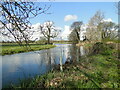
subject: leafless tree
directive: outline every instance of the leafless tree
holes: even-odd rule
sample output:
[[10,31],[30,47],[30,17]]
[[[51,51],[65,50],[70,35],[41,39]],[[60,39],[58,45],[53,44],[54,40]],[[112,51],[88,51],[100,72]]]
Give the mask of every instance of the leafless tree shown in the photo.
[[50,21],[45,22],[43,25],[40,25],[40,30],[43,35],[47,40],[47,44],[50,44],[50,39],[53,38],[57,37],[61,30],[54,26],[54,23]]
[[[0,32],[3,34],[1,35],[11,36],[12,34],[12,38],[13,36],[15,40],[19,45],[23,45],[22,42],[23,40],[25,43],[25,45],[29,45],[28,43],[30,36],[30,32],[29,30],[31,27],[30,19],[37,16],[38,15],[43,13],[47,13],[45,12],[51,7],[47,7],[45,4],[45,7],[42,8],[38,6],[36,6],[34,2],[22,2],[22,0],[16,1],[18,0],[14,0],[14,2],[12,2],[9,0],[5,0],[2,2],[1,0],[0,5],[0,14],[1,12],[0,21],[1,25],[0,25],[2,30]],[[3,29],[4,27],[4,31]]]
[[70,42],[71,41],[73,43],[78,43],[79,41],[76,33],[75,30],[71,30],[73,31],[70,33],[68,38]]
[[[81,25],[84,23],[81,21],[75,21],[77,22],[73,22],[73,24],[71,26],[71,30],[75,30],[72,32],[74,35],[72,36],[76,36],[78,41],[80,41],[80,37]],[[75,32],[76,33],[74,33],[74,32]]]
[[118,27],[119,29],[118,25],[112,22],[101,22],[98,26],[98,28],[101,32],[101,36],[102,40],[107,39],[111,39],[112,40],[118,37],[117,31],[118,33]]
[[92,17],[88,23],[88,27],[86,31],[86,36],[89,41],[97,41],[101,39],[101,37],[100,33],[101,33],[97,28],[97,27],[101,22],[104,18],[104,13],[100,12],[102,11],[97,11],[93,17]]
[[99,25],[100,22],[101,24],[101,22],[104,18],[104,13],[100,11],[97,11],[95,14],[90,20],[88,24],[89,26],[93,27]]

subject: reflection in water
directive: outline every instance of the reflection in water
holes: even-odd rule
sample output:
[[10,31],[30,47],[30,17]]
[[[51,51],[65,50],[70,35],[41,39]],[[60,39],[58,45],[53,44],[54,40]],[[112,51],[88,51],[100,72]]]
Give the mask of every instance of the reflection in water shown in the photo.
[[79,61],[80,55],[81,57],[80,47],[76,46],[77,45],[72,45],[70,48],[70,54],[72,62],[74,62]]
[[78,61],[80,57],[81,56],[85,54],[84,48],[82,47],[76,47],[75,45],[65,44],[57,44],[57,47],[50,49],[38,51],[32,52],[22,53],[18,54],[8,55],[2,56],[2,82],[3,86],[11,83],[18,83],[19,79],[22,79],[35,76],[35,75],[39,75],[43,74],[47,72],[53,68],[54,68],[55,65],[60,64],[60,59],[61,51],[62,49],[62,61],[63,65],[66,61],[66,60],[68,61],[72,60],[72,62]]
[[85,51],[82,45],[80,48],[81,56],[85,55]]

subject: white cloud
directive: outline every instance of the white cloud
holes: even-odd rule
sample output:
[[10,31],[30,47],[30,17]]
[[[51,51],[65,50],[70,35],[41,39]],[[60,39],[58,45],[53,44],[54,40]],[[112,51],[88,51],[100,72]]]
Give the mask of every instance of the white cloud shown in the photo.
[[60,36],[63,38],[61,39],[67,40],[70,33],[71,33],[70,26],[65,25],[64,27],[64,31],[62,32]]
[[63,28],[61,27],[55,27],[55,29],[59,30],[63,30]]
[[36,30],[39,28],[40,24],[41,23],[35,23],[37,24],[33,24],[32,27],[35,31]]
[[37,40],[41,39],[39,38],[43,36],[40,32],[39,28],[41,24],[39,23],[35,23],[37,24],[33,24],[32,27],[31,31],[35,31],[34,32],[30,39],[33,40],[37,39]]
[[64,21],[77,20],[78,17],[75,15],[66,15],[64,19]]
[[110,18],[106,19],[103,19],[102,22],[112,22],[114,21]]

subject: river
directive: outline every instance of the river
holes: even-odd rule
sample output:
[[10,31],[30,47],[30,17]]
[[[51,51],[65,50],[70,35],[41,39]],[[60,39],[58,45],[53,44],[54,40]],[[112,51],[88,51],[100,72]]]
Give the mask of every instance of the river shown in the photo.
[[75,45],[69,44],[56,44],[57,47],[49,49],[37,51],[22,53],[10,55],[0,56],[1,58],[2,56],[2,86],[10,85],[11,84],[15,84],[19,83],[20,79],[30,78],[36,76],[36,75],[40,75],[44,74],[53,68],[54,68],[54,66],[59,64],[60,62],[60,56],[62,56],[62,64],[63,64],[68,60],[70,60],[79,61],[80,57],[85,55],[86,53],[86,51],[83,46],[77,47]]

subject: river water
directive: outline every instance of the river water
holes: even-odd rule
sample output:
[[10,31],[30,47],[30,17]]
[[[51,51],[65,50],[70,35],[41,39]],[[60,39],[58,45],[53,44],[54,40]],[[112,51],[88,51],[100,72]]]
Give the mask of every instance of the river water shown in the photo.
[[70,60],[79,61],[80,57],[85,55],[86,53],[86,51],[83,46],[77,47],[75,45],[69,44],[56,44],[57,47],[49,49],[37,51],[31,52],[22,53],[10,55],[0,56],[1,58],[2,56],[2,86],[10,85],[11,83],[16,84],[21,80],[19,79],[23,79],[36,76],[36,75],[40,75],[44,74],[53,68],[54,68],[54,66],[60,63],[60,58],[62,55],[62,61],[63,65],[67,60]]

